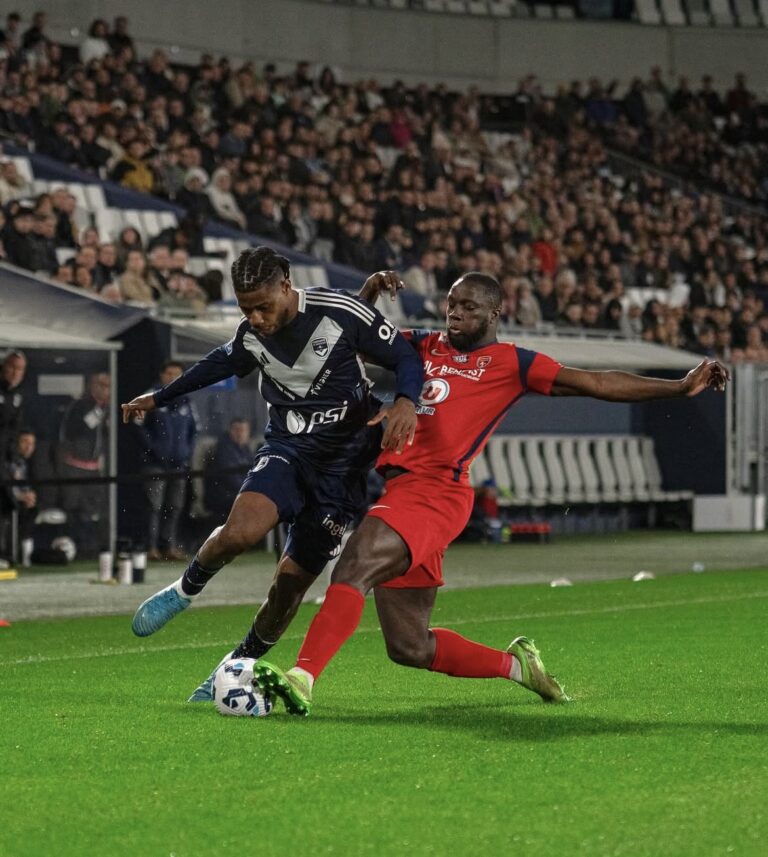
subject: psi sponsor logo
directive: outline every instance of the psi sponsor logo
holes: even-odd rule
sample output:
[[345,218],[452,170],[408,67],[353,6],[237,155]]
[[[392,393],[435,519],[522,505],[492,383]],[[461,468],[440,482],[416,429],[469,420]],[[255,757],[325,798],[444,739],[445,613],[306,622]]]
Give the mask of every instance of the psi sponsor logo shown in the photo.
[[346,416],[349,402],[345,401],[342,406],[331,408],[325,411],[316,411],[311,414],[309,418],[295,410],[289,410],[286,414],[286,426],[291,434],[299,434],[305,432],[308,434],[317,426],[341,422]]

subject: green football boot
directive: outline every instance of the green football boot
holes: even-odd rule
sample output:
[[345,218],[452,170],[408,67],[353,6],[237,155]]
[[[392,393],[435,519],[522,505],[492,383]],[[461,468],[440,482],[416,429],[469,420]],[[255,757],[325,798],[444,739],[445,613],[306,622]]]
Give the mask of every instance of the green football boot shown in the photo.
[[260,659],[254,666],[254,679],[261,688],[272,695],[282,699],[289,714],[300,716],[308,716],[310,712],[312,703],[312,692],[306,677],[295,673],[291,670],[284,672],[279,668]]
[[536,693],[546,702],[565,703],[571,701],[555,677],[547,673],[537,648],[529,638],[521,636],[514,639],[506,650],[518,660],[521,666],[522,678],[519,683],[524,687]]

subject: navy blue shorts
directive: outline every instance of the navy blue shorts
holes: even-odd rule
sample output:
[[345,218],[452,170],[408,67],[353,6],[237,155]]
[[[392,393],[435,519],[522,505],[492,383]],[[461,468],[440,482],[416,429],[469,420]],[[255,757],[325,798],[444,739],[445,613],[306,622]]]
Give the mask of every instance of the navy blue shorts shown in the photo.
[[[343,475],[331,474],[315,469],[309,463],[268,445],[256,452],[255,461],[240,490],[259,493],[268,497],[276,504],[281,521],[290,523],[285,551],[301,568],[312,574],[319,575],[327,563],[339,553],[344,533],[361,518],[367,507],[366,496],[367,468],[357,468]],[[371,449],[371,465],[376,450]]]

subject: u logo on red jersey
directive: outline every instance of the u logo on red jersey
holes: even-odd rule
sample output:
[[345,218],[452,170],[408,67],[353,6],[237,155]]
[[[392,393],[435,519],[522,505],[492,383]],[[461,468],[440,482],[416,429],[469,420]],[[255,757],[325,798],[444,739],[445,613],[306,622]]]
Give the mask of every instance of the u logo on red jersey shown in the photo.
[[435,405],[445,400],[449,396],[450,390],[450,386],[448,382],[443,379],[438,378],[427,380],[423,385],[419,401],[420,404],[427,405]]

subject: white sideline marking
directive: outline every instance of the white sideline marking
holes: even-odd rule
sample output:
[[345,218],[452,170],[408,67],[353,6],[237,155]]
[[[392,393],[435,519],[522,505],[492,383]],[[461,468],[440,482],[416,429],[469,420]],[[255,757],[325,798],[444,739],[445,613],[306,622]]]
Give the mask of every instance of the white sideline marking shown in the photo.
[[[546,611],[483,617],[474,619],[463,619],[441,622],[441,626],[454,626],[534,619],[551,618],[565,618],[573,616],[599,615],[651,609],[731,602],[761,598],[768,598],[768,591],[717,597],[707,597],[651,603],[629,604],[597,608],[557,611]],[[0,661],[0,668],[19,665],[58,662],[95,658],[142,654],[152,654],[177,651],[225,647],[231,647],[232,639],[221,642],[193,642],[151,647],[136,646],[121,649],[53,656],[30,656],[16,660]],[[358,627],[356,634],[379,633],[380,627]],[[303,635],[286,635],[282,639],[288,641],[300,641],[304,639]]]

